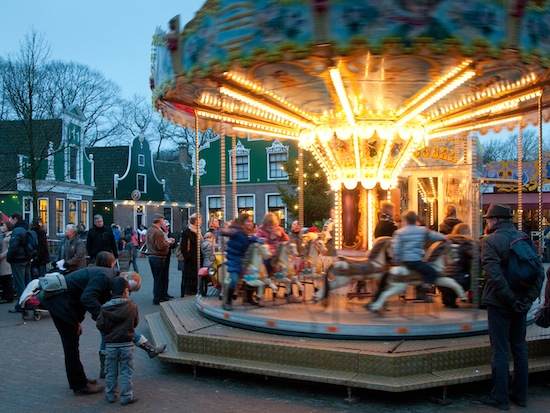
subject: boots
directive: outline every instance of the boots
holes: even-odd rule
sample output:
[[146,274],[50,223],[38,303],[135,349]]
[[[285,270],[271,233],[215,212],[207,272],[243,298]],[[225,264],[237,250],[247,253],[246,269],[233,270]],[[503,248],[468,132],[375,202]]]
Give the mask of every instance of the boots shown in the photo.
[[229,287],[227,294],[226,302],[224,303],[223,304],[223,309],[227,311],[231,311],[232,309],[232,302],[234,291],[234,289],[230,288]]
[[100,365],[100,370],[99,377],[101,378],[105,378],[106,375],[105,370],[105,362],[106,356],[104,352],[100,351],[99,353]]
[[167,344],[163,344],[159,346],[155,346],[151,345],[148,341],[145,342],[137,345],[141,348],[148,353],[149,357],[152,358],[156,357],[159,354],[164,352]]
[[248,304],[257,306],[258,304],[258,302],[254,300],[253,295],[253,291],[251,290],[247,290],[246,293],[246,300],[245,302],[249,303]]
[[423,284],[422,286],[418,287],[417,292],[417,299],[426,303],[432,303],[433,299],[429,296],[427,294],[428,289],[430,288],[430,284]]

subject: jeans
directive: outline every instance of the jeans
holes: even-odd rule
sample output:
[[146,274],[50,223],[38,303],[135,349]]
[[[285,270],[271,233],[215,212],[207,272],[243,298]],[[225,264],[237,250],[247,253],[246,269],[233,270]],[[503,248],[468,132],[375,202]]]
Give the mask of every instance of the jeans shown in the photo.
[[166,258],[162,258],[150,255],[148,258],[154,280],[153,289],[153,302],[157,304],[161,302],[164,297],[165,291],[166,279],[165,281],[166,274],[166,270],[167,262]]
[[106,396],[109,401],[115,401],[117,397],[117,381],[120,386],[120,396],[121,402],[129,402],[133,397],[133,385],[132,378],[134,367],[133,352],[134,354],[134,346],[132,344],[120,347],[111,347],[107,344],[106,351],[105,365],[106,381]]
[[407,261],[403,264],[409,269],[421,273],[424,279],[425,283],[432,284],[434,283],[437,277],[437,273],[435,269],[429,264],[425,262],[421,261]]
[[32,280],[31,275],[31,271],[30,262],[29,261],[25,262],[11,263],[12,274],[17,295],[17,300],[18,302],[28,283]]
[[236,289],[238,283],[240,278],[240,274],[232,271],[232,272],[229,273],[230,277],[229,288],[234,289]]
[[514,366],[514,374],[511,383],[510,389],[516,401],[527,402],[528,372],[528,356],[526,340],[526,313],[518,313],[504,310],[495,306],[487,305],[490,342],[493,353],[491,363],[493,386],[491,393],[491,398],[500,403],[509,403],[509,345],[511,350]]

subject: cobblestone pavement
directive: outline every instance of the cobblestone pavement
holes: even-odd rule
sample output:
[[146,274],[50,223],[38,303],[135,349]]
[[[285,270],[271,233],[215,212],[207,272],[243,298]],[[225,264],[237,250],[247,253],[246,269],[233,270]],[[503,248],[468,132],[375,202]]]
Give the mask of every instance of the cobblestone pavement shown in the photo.
[[[75,396],[69,390],[64,369],[63,354],[59,337],[50,317],[46,315],[40,320],[23,322],[21,315],[8,313],[9,304],[0,305],[0,411],[8,413],[17,412],[78,412],[83,413],[127,410],[133,413],[150,412],[175,412],[198,413],[206,412],[229,413],[247,412],[279,413],[287,410],[292,413],[335,412],[462,412],[475,409],[477,413],[497,411],[476,401],[491,388],[488,381],[448,387],[444,401],[443,389],[439,388],[413,392],[395,394],[353,389],[351,401],[346,400],[348,394],[346,388],[254,376],[231,372],[199,368],[195,371],[188,366],[166,364],[149,358],[143,350],[135,349],[134,392],[139,401],[129,407],[108,404],[103,395]],[[98,352],[99,335],[91,318],[87,314],[80,348],[82,360],[89,378],[96,378],[99,370]],[[511,405],[511,411],[532,412],[545,412],[550,404],[550,388],[545,385],[550,379],[550,373],[531,374],[528,408]],[[138,259],[143,281],[142,289],[131,297],[139,306],[141,321],[137,331],[150,336],[144,315],[158,311],[158,307],[152,305],[152,277],[146,259]],[[181,275],[177,270],[176,261],[172,259],[170,277],[170,294],[178,297]]]

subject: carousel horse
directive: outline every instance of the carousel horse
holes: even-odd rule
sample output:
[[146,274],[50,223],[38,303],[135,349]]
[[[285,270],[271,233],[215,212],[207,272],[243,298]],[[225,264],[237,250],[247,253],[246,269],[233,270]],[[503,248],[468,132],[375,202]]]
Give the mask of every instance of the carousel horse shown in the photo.
[[290,258],[298,256],[297,248],[294,243],[286,242],[280,242],[278,245],[274,254],[271,259],[272,274],[271,275],[276,283],[284,283],[287,296],[292,293],[292,286],[294,283],[297,287],[301,297],[303,294],[303,286],[299,280],[293,264]]
[[263,296],[266,285],[273,289],[273,295],[278,291],[278,287],[273,282],[269,276],[267,269],[264,263],[264,259],[269,259],[271,256],[269,245],[255,242],[250,244],[246,251],[243,261],[243,280],[245,284],[256,289],[256,295],[260,300]]
[[318,290],[315,297],[315,301],[325,300],[325,305],[331,289],[332,290],[342,287],[352,281],[364,281],[368,279],[380,280],[384,274],[389,268],[389,249],[392,237],[383,236],[376,239],[372,248],[364,258],[356,258],[352,257],[338,256],[338,261],[329,267],[326,273],[324,285]]
[[[379,312],[386,301],[390,296],[402,294],[405,292],[408,285],[420,286],[424,283],[424,279],[421,273],[410,270],[404,266],[394,266],[389,270],[388,285],[375,302],[369,304],[368,309],[373,312]],[[463,302],[467,300],[467,295],[463,288],[455,279],[444,276],[445,258],[449,250],[448,244],[444,241],[437,241],[429,247],[424,260],[434,267],[437,271],[438,275],[434,283],[437,286],[446,287],[454,290],[456,294]]]
[[310,283],[314,285],[316,292],[318,288],[316,284],[320,280],[323,273],[323,264],[321,258],[321,256],[327,253],[327,249],[324,240],[315,233],[308,233],[304,246],[304,253],[301,261],[299,264],[299,268],[295,268],[300,277],[302,282]]

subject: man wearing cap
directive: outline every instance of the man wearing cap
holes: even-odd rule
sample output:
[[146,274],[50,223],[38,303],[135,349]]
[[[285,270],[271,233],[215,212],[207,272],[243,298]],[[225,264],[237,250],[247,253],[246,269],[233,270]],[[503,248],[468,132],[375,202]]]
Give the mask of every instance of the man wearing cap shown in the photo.
[[[508,282],[507,266],[510,247],[510,242],[525,235],[517,230],[511,221],[512,215],[509,205],[491,204],[485,217],[487,225],[487,236],[481,240],[481,263],[484,271],[485,283],[483,293],[483,303],[487,306],[489,333],[493,356],[491,362],[493,385],[490,395],[481,398],[482,403],[503,410],[509,410],[509,399],[519,406],[526,406],[527,402],[528,372],[528,358],[526,340],[526,315],[534,300],[539,297],[544,277],[544,271],[541,266],[540,275],[533,284],[520,290],[512,290]],[[514,365],[514,374],[509,386],[509,348],[511,349]]]

